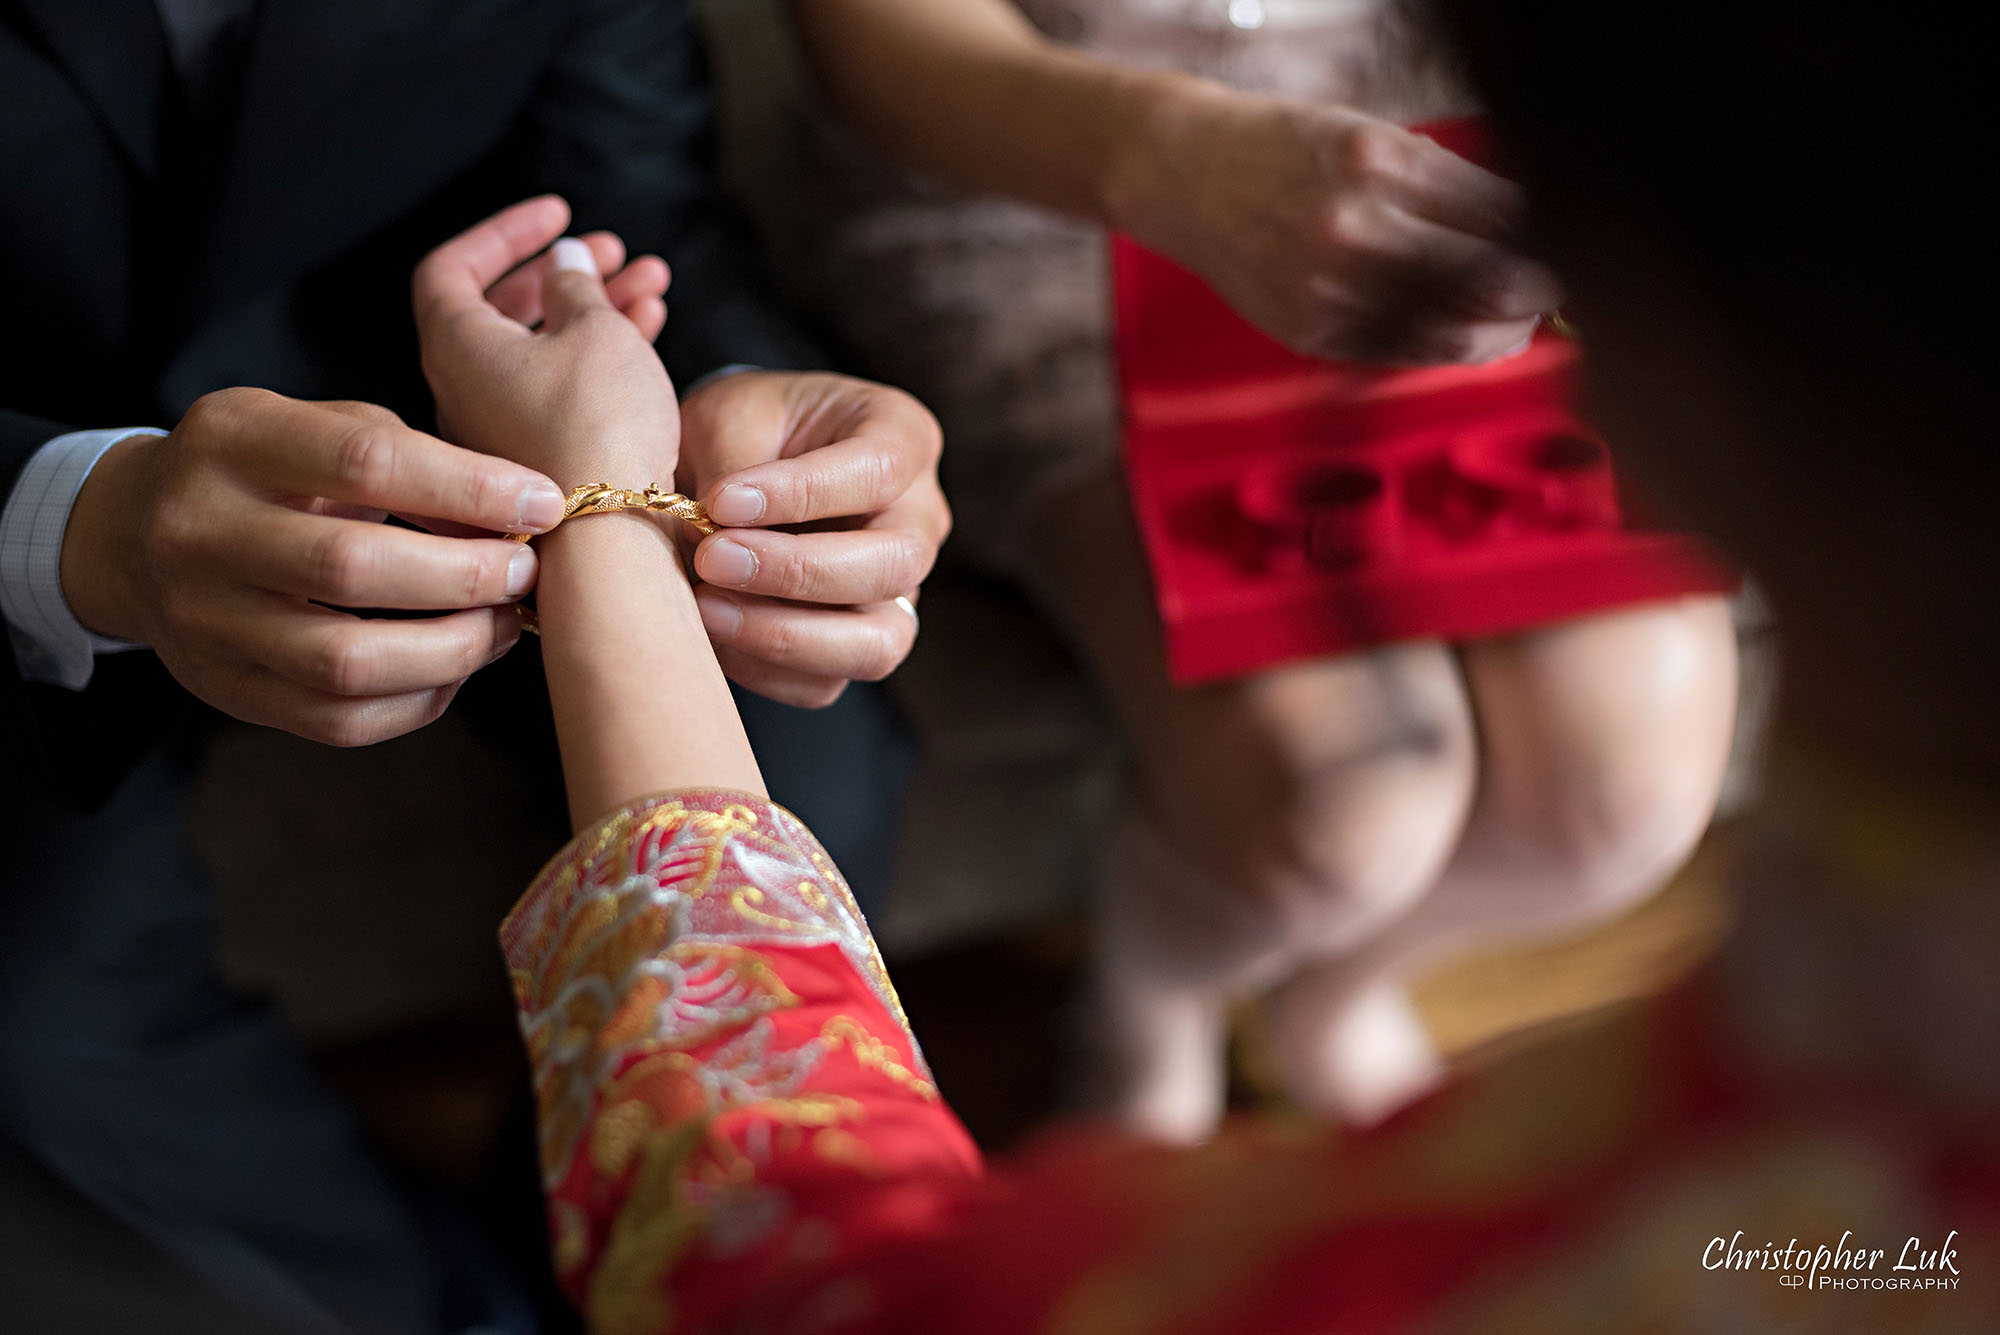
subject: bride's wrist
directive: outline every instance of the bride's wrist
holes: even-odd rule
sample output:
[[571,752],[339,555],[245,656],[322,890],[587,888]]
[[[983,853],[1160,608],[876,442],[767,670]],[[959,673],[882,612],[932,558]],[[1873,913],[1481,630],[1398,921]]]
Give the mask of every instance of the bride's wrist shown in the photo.
[[579,636],[601,649],[663,637],[669,641],[705,639],[693,593],[693,581],[675,536],[679,520],[638,510],[577,516],[535,541],[540,560],[534,607],[546,647],[549,636],[567,642]]
[[676,540],[681,521],[669,515],[635,508],[575,516],[534,541],[544,568],[553,563],[592,566],[608,563],[641,563],[648,567],[647,575],[659,575],[671,564],[673,574],[685,581],[687,574]]
[[583,449],[561,452],[547,467],[548,473],[566,493],[580,486],[601,483],[637,491],[656,486],[673,489],[679,453],[673,449]]
[[557,722],[573,815],[581,826],[601,813],[638,796],[674,787],[723,786],[760,790],[760,780],[677,550],[680,521],[662,514],[630,510],[578,516],[535,541],[543,554],[537,596],[541,632],[540,648]]

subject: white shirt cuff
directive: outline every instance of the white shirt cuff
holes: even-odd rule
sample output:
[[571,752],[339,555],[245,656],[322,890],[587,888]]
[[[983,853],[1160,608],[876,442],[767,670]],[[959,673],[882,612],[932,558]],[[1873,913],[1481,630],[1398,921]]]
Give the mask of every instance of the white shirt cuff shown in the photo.
[[81,690],[90,682],[96,654],[147,647],[95,634],[79,623],[62,593],[60,562],[63,538],[74,503],[93,467],[112,446],[134,435],[165,435],[154,427],[77,431],[51,439],[31,456],[0,514],[0,616],[4,616],[21,678]]

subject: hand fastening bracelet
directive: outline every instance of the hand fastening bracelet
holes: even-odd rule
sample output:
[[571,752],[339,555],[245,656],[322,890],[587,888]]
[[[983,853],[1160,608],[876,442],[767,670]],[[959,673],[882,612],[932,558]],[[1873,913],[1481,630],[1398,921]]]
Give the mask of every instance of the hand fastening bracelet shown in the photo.
[[[561,522],[581,516],[639,509],[673,515],[704,536],[718,531],[718,527],[699,503],[685,495],[654,486],[638,490],[620,488],[602,482],[579,485],[567,497]],[[514,604],[524,631],[540,635],[536,610],[524,602]],[[503,536],[510,540],[525,543],[534,535],[523,533],[510,533]]]

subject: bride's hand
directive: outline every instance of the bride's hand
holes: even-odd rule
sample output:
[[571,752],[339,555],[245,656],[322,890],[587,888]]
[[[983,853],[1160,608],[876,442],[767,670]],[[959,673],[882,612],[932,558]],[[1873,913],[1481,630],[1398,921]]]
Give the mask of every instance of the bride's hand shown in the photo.
[[567,488],[597,480],[631,488],[670,481],[679,454],[679,411],[672,385],[650,342],[664,315],[665,266],[649,256],[617,269],[608,288],[599,271],[622,260],[622,246],[606,234],[557,240],[569,219],[568,207],[556,197],[541,197],[506,209],[438,247],[416,268],[412,294],[425,373],[436,398],[441,428],[455,442],[535,467]]

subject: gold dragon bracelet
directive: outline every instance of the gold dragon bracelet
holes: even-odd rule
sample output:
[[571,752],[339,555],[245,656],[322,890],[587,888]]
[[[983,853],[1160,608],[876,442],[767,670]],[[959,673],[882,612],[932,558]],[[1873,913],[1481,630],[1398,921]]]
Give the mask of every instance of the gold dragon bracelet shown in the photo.
[[[698,502],[680,493],[653,486],[638,490],[616,487],[608,483],[586,483],[573,489],[567,497],[561,522],[581,516],[639,509],[672,515],[703,535],[713,534],[718,528]],[[535,610],[524,602],[516,602],[515,607],[525,631],[539,635],[539,625]],[[510,540],[525,543],[535,534],[510,533],[503,536]]]

